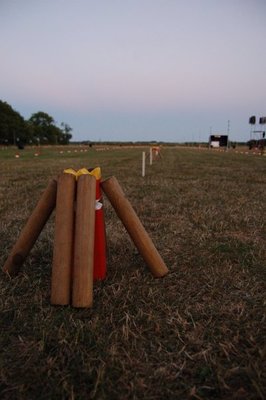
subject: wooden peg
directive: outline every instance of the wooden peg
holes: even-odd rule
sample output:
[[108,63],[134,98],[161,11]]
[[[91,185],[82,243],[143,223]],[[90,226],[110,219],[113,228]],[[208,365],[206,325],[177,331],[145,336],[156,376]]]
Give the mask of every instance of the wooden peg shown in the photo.
[[78,178],[77,187],[76,216],[75,227],[73,278],[72,299],[72,305],[75,307],[91,307],[93,302],[93,276],[94,254],[95,217],[96,180],[94,176],[90,175],[82,175]]
[[154,245],[151,239],[144,228],[132,206],[125,196],[125,195],[115,176],[108,179],[102,182],[101,187],[111,203],[117,214],[121,220],[138,250],[142,256],[150,270],[155,277],[162,277],[168,273],[168,269]]
[[55,206],[56,202],[56,198],[57,184],[56,180],[52,180],[48,185],[45,191],[44,191],[35,208],[30,216],[11,252],[3,267],[3,271],[7,273],[11,276],[13,276],[17,274],[29,253],[32,248],[50,216]]
[[58,179],[58,184],[56,205],[55,228],[55,232],[53,258],[52,268],[51,291],[51,303],[55,305],[66,305],[70,303],[71,291],[71,278],[73,258],[74,238],[74,207],[76,187],[76,179],[74,175],[65,173],[62,173]]

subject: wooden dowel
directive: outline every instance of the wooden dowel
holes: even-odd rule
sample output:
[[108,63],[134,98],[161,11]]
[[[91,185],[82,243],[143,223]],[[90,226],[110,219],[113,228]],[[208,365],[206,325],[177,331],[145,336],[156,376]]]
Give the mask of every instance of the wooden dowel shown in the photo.
[[54,245],[52,271],[51,288],[51,303],[55,305],[67,305],[70,303],[71,291],[71,275],[73,259],[74,237],[74,207],[76,187],[76,180],[75,175],[64,173],[58,177],[58,185],[56,203],[55,230]]
[[127,200],[123,191],[116,178],[112,177],[104,181],[101,184],[103,190],[128,232],[130,236],[152,273],[156,277],[162,277],[168,273],[168,269],[162,259],[138,217],[129,201]]
[[16,275],[19,271],[22,265],[36,241],[38,237],[50,216],[55,206],[56,202],[56,196],[57,184],[56,180],[52,180],[48,185],[46,189],[43,193],[31,215],[28,220],[20,235],[3,267],[3,271],[7,273],[12,276]]
[[93,276],[94,254],[95,217],[96,180],[94,176],[90,175],[83,175],[78,178],[77,189],[76,215],[75,228],[74,262],[73,271],[72,305],[75,307],[91,307],[93,302]]

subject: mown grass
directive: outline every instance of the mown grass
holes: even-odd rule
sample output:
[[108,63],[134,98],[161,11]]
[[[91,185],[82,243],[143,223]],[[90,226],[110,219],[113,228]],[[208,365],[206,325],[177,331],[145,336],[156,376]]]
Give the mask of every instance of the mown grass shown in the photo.
[[2,266],[16,238],[49,180],[67,167],[77,168],[101,165],[104,179],[111,175],[116,176],[170,270],[169,275],[162,279],[154,279],[135,249],[106,198],[104,202],[108,248],[108,276],[106,281],[95,283],[93,308],[81,310],[70,307],[55,307],[50,305],[51,262],[53,249],[54,215],[50,219],[17,278],[9,279],[3,272],[0,281],[1,331],[0,384],[1,399],[263,399],[265,395],[265,312],[266,164],[266,157],[175,148],[162,150],[163,158],[147,168],[145,179],[141,177],[141,149],[117,149],[98,151],[92,148],[85,152],[59,154],[57,149],[44,149],[39,157],[35,157],[33,150],[25,150],[19,159],[14,158],[15,150],[1,150],[0,155],[1,179],[0,191],[1,249],[0,261]]

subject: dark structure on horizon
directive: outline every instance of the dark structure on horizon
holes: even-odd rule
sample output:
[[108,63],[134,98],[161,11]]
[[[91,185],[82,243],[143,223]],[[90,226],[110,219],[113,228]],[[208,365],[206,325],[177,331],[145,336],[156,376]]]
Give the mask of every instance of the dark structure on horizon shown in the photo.
[[228,145],[228,135],[224,135],[214,134],[209,136],[209,146],[212,148],[227,147]]

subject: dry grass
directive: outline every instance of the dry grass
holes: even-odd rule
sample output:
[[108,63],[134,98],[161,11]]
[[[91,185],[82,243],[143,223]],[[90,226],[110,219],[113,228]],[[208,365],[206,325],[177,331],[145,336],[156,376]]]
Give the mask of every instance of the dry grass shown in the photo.
[[154,279],[145,266],[107,200],[105,200],[105,213],[108,242],[108,277],[106,281],[95,284],[93,309],[78,310],[70,307],[54,307],[49,304],[54,225],[53,215],[32,251],[19,276],[10,281],[2,272],[0,284],[1,331],[0,384],[1,399],[201,399],[263,399],[265,395],[265,303],[266,171],[266,158],[234,154],[182,149],[165,149],[161,160],[147,167],[147,177],[141,178],[141,149],[117,149],[98,152],[92,149],[86,153],[65,153],[60,155],[58,151],[46,149],[40,157],[33,157],[31,150],[25,150],[18,160],[11,151],[0,151],[1,183],[0,187],[1,251],[0,260],[2,266],[18,234],[48,181],[66,167],[101,166],[105,178],[115,174],[169,268],[170,274],[162,279]]

